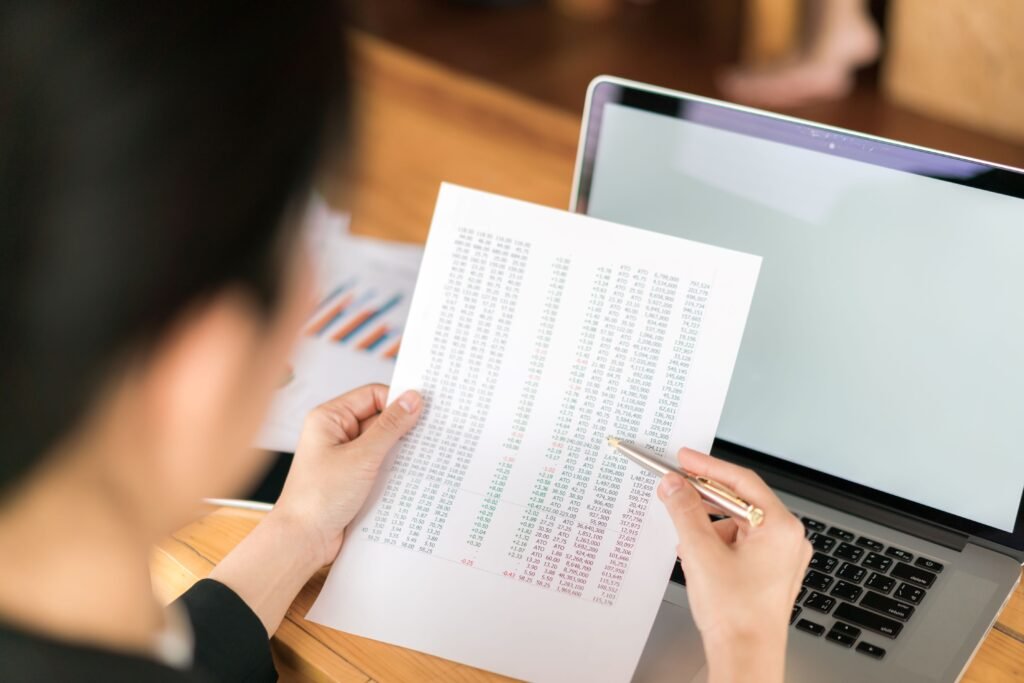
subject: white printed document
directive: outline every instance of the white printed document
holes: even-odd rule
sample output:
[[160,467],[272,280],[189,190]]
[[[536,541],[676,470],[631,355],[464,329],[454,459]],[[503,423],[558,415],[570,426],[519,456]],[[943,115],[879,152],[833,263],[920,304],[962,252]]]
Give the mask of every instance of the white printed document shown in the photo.
[[305,226],[319,293],[318,302],[303,327],[302,334],[256,442],[257,447],[288,452],[295,451],[305,416],[319,404],[364,384],[390,382],[401,343],[404,325],[423,250],[420,245],[393,242],[348,234],[348,216],[334,211],[321,199],[315,197],[307,211]]
[[631,678],[658,609],[674,562],[675,537],[671,522],[655,494],[657,479],[607,447],[607,434],[633,442],[672,460],[678,447],[711,448],[757,278],[760,258],[449,185],[442,185],[391,389],[392,399],[410,387],[423,393],[426,407],[418,425],[390,455],[364,513],[352,524],[341,553],[307,618],[332,627],[529,681],[625,682]]

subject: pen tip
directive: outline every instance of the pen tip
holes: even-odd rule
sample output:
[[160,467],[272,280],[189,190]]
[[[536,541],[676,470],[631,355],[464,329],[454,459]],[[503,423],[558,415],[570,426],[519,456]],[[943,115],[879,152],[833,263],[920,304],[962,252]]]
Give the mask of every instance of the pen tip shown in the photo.
[[609,435],[608,437],[607,435],[607,441],[610,446],[615,447],[619,445],[620,441],[618,438]]

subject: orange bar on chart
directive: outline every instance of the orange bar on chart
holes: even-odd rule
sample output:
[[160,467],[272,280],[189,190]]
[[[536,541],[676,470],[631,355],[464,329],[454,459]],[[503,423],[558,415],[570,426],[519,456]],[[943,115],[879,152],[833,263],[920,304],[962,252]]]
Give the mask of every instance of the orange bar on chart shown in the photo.
[[336,304],[329,309],[315,322],[307,328],[307,335],[312,336],[320,334],[329,326],[342,315],[344,311],[352,301],[353,295],[350,293],[344,297]]
[[398,354],[401,342],[401,337],[393,343],[383,354],[383,358],[391,359],[396,358],[397,354]]
[[387,334],[389,329],[387,325],[382,324],[376,328],[373,332],[363,339],[356,347],[360,350],[367,350],[374,346],[379,340]]
[[350,333],[364,323],[368,319],[377,312],[373,310],[367,310],[360,313],[353,318],[333,335],[330,337],[334,341],[340,341]]

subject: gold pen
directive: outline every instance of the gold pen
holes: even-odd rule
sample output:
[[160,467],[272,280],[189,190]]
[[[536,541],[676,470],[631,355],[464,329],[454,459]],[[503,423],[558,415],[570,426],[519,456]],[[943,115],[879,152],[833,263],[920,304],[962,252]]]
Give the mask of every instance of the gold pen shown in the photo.
[[702,476],[697,476],[667,464],[658,458],[622,441],[614,436],[608,436],[607,441],[610,446],[633,462],[653,473],[662,476],[671,472],[680,475],[694,487],[702,498],[732,517],[746,520],[752,528],[760,526],[764,520],[764,512],[759,508],[749,503],[722,484]]

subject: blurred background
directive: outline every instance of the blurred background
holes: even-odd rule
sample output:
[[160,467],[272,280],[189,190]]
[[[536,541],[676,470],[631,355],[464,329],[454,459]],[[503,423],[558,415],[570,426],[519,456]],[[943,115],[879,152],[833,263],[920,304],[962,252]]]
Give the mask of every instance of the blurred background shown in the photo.
[[745,103],[859,131],[1016,166],[1024,166],[1024,22],[1024,2],[1017,0],[618,0],[374,0],[360,5],[355,21],[363,30],[438,62],[570,112],[581,112],[587,83],[597,74],[612,74],[698,94]]

